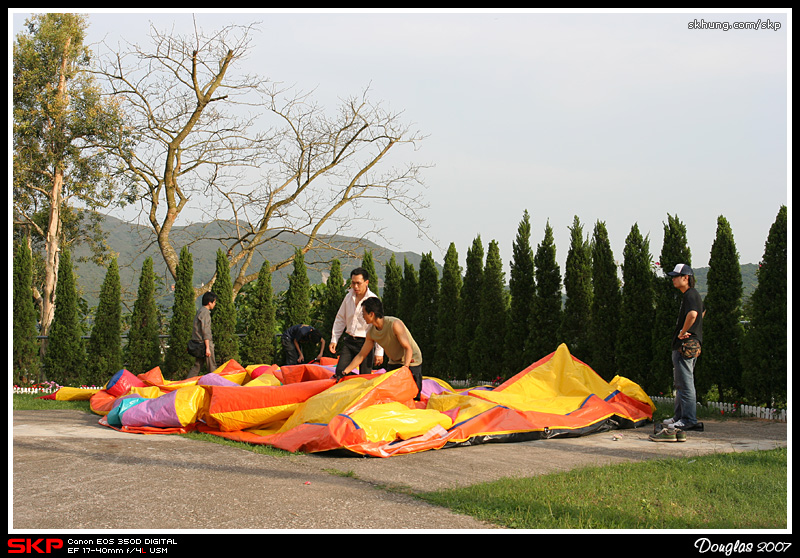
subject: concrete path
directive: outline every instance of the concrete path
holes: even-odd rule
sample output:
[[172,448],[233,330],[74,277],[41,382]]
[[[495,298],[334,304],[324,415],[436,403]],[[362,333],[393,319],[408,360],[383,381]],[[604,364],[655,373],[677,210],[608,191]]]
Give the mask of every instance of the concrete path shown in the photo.
[[97,416],[77,411],[13,411],[13,514],[9,520],[9,530],[136,529],[150,532],[189,529],[255,530],[448,529],[492,529],[497,527],[416,500],[410,493],[462,486],[512,476],[532,476],[582,467],[681,456],[782,447],[787,446],[787,424],[757,420],[705,421],[705,432],[691,432],[685,443],[655,443],[648,439],[653,427],[608,432],[577,438],[558,438],[510,444],[490,444],[426,452],[384,459],[334,456],[328,454],[273,457],[219,444],[198,442],[172,435],[128,435],[99,425]]

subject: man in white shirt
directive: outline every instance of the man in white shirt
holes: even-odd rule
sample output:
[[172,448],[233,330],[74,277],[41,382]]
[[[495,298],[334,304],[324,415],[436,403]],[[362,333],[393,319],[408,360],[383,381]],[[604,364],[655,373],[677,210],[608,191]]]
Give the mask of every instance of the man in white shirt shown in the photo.
[[[336,369],[336,376],[342,376],[344,370],[361,350],[366,338],[367,323],[364,319],[361,306],[365,299],[377,296],[369,288],[369,273],[362,268],[356,268],[350,273],[351,285],[339,309],[333,325],[330,347],[331,353],[336,354],[338,348],[338,361]],[[380,366],[383,360],[383,348],[377,344],[373,353],[363,360],[359,367],[359,374],[370,374],[374,364]]]

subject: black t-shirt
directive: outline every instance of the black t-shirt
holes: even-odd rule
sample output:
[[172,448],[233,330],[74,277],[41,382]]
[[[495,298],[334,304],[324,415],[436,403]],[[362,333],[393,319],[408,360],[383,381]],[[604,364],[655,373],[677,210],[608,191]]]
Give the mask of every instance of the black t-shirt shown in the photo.
[[286,334],[290,339],[298,341],[299,343],[307,341],[307,336],[314,331],[313,327],[308,325],[298,324],[290,327],[286,332]]
[[703,301],[698,291],[694,288],[689,288],[683,295],[678,319],[674,333],[672,346],[673,350],[678,350],[683,340],[679,339],[678,335],[681,331],[684,325],[687,314],[694,310],[697,312],[697,318],[688,331],[692,336],[702,343],[703,333]]

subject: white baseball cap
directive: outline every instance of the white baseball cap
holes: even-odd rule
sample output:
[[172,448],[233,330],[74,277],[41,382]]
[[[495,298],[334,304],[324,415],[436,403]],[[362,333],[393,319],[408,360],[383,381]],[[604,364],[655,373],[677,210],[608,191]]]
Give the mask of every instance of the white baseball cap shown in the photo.
[[682,275],[693,275],[693,271],[689,265],[685,264],[677,264],[672,272],[667,272],[667,275],[672,277]]

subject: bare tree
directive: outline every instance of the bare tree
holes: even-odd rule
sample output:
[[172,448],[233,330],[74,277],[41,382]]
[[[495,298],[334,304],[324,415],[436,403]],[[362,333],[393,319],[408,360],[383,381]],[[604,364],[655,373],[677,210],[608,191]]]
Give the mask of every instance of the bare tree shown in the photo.
[[[400,115],[385,110],[368,99],[368,92],[343,100],[331,117],[305,93],[298,93],[257,76],[236,74],[251,49],[255,26],[230,26],[209,35],[196,27],[190,38],[151,30],[153,49],[148,51],[135,47],[108,60],[103,69],[116,96],[122,98],[137,131],[140,144],[135,151],[121,152],[132,189],[138,191],[143,207],[169,271],[175,276],[180,246],[175,247],[172,232],[178,217],[189,209],[200,211],[204,219],[232,223],[218,239],[226,245],[231,268],[238,270],[233,293],[257,277],[257,272],[248,273],[253,258],[265,244],[301,235],[303,253],[327,243],[330,234],[355,229],[357,221],[369,222],[369,232],[382,232],[367,211],[369,203],[386,204],[424,233],[425,227],[420,211],[424,208],[419,191],[421,165],[407,164],[399,168],[389,167],[389,154],[402,145],[414,145],[423,138],[401,122]],[[273,271],[291,263],[293,256],[273,264]],[[210,278],[197,293],[210,288],[215,278]]]

